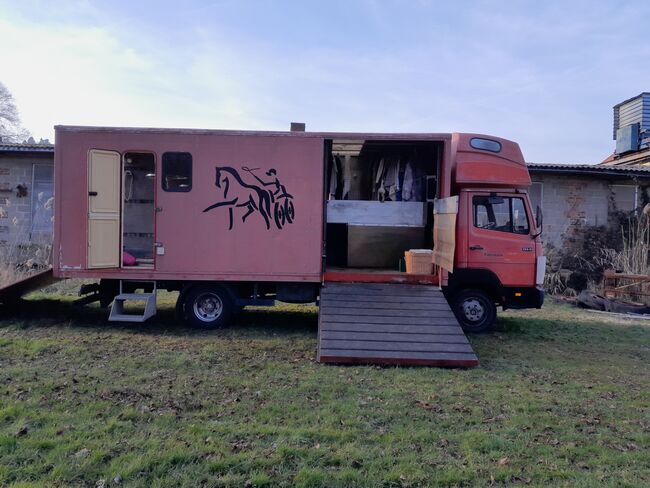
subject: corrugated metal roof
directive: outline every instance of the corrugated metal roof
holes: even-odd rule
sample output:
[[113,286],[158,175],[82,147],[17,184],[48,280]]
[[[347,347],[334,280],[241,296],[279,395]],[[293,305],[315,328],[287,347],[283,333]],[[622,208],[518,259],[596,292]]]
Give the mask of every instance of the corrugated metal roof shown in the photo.
[[31,152],[50,153],[54,152],[54,144],[34,144],[12,143],[0,143],[0,152]]
[[603,177],[609,176],[650,178],[650,166],[644,166],[634,165],[616,166],[593,164],[568,164],[546,163],[527,163],[530,174],[560,174],[589,175]]
[[638,98],[645,96],[650,96],[650,92],[642,92],[640,94],[627,99],[615,105],[614,104],[614,108],[620,107],[620,106]]

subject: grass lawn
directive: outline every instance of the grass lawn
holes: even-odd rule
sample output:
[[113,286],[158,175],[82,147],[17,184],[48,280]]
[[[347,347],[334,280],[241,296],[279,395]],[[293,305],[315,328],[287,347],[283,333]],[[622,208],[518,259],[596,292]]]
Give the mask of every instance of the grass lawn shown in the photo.
[[470,338],[482,364],[474,369],[347,367],[326,366],[315,363],[317,315],[316,308],[288,306],[269,311],[250,310],[243,313],[232,328],[219,331],[195,331],[175,323],[171,296],[166,297],[159,314],[146,324],[121,325],[106,322],[107,312],[94,307],[73,309],[67,296],[32,295],[19,312],[0,311],[0,486],[95,486],[105,479],[105,486],[458,486],[527,485],[585,486],[650,486],[650,323],[616,321],[565,306],[549,304],[541,311],[500,313],[500,332]]

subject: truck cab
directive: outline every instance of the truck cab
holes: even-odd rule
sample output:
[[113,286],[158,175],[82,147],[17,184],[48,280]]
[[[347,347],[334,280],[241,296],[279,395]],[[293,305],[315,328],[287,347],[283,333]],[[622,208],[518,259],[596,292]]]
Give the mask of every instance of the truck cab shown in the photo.
[[497,305],[507,308],[541,308],[544,296],[542,287],[545,267],[541,237],[541,213],[532,209],[528,195],[531,182],[521,151],[516,143],[488,136],[468,134],[453,134],[452,141],[451,193],[456,195],[458,202],[454,266],[448,274],[445,292],[458,319],[466,330],[476,332],[488,330],[494,323]]

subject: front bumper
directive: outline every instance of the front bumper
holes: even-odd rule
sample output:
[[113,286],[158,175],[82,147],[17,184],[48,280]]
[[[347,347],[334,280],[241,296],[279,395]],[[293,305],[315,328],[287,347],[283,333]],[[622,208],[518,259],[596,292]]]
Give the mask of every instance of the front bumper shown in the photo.
[[503,301],[502,306],[504,310],[509,309],[522,309],[533,308],[540,309],[544,302],[544,289],[540,286],[535,287],[503,287]]

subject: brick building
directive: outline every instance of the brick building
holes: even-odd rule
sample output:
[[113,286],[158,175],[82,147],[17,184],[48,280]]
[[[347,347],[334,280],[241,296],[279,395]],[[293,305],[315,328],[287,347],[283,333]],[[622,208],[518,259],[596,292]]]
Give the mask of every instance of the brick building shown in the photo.
[[53,170],[54,148],[53,144],[28,144],[0,143],[0,258],[4,261],[23,261],[30,258],[36,258],[39,262],[49,260],[49,250],[52,242],[53,208]]
[[650,183],[650,167],[629,166],[623,167],[608,167],[596,165],[542,164],[529,163],[528,166],[533,184],[530,191],[530,196],[533,207],[540,205],[544,216],[542,237],[545,242],[557,247],[562,247],[566,238],[571,236],[579,229],[589,226],[606,226],[610,224],[612,215],[618,212],[633,212],[648,202]]

